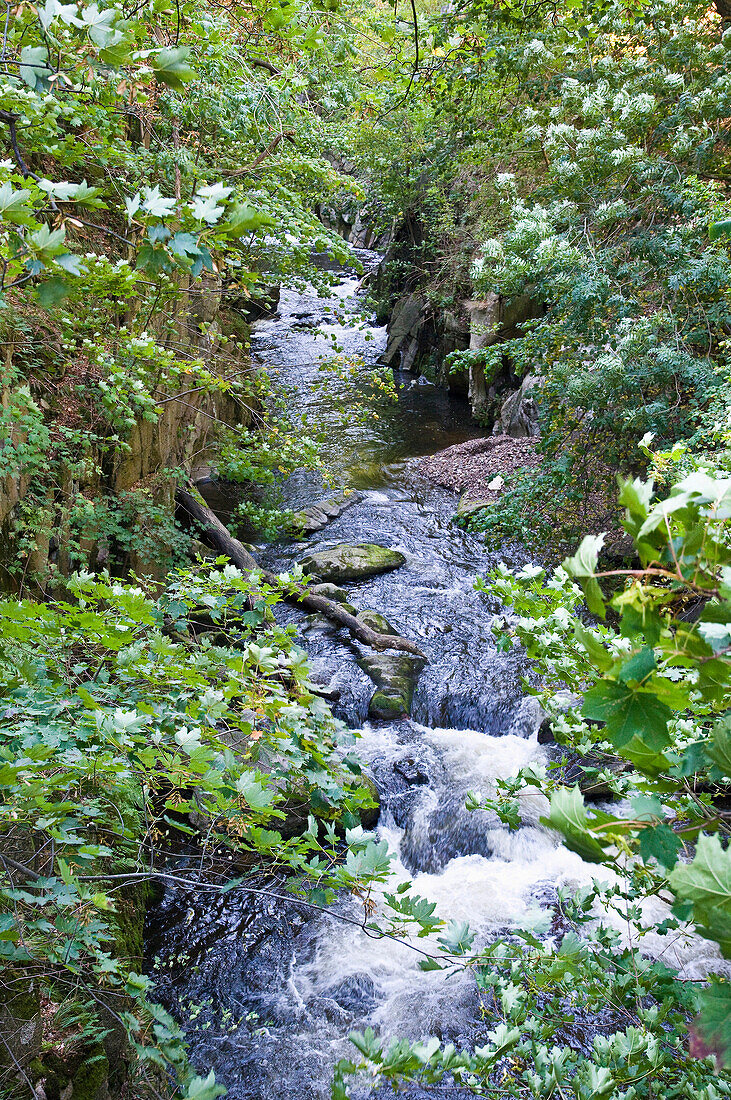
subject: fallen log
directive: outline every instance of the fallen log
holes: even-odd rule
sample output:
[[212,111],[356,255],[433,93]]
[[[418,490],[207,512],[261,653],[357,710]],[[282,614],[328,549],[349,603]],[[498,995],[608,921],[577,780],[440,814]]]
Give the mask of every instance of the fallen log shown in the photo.
[[[279,587],[278,577],[262,568],[240,542],[232,535],[194,489],[181,487],[176,492],[176,503],[196,524],[217,550],[229,558],[231,562],[244,572],[258,571],[267,583],[275,587]],[[416,643],[401,636],[379,633],[351,614],[340,604],[323,596],[303,591],[283,594],[283,599],[298,606],[321,614],[337,625],[346,628],[355,639],[372,648],[380,651],[394,649],[428,659]]]

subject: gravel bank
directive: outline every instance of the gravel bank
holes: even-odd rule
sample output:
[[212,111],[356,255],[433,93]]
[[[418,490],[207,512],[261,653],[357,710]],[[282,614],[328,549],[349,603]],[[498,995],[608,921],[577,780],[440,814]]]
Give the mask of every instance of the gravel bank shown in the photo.
[[435,483],[458,492],[464,492],[466,500],[494,501],[500,495],[500,487],[487,488],[497,477],[521,467],[537,466],[540,460],[535,451],[535,440],[528,438],[515,439],[509,436],[495,435],[458,444],[420,460],[417,468],[420,473]]

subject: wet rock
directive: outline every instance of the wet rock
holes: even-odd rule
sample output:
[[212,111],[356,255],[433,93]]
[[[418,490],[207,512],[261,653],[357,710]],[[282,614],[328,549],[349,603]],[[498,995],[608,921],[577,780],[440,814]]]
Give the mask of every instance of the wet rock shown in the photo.
[[568,786],[578,786],[587,801],[610,799],[616,797],[608,781],[596,773],[608,771],[617,777],[632,769],[632,765],[620,757],[596,751],[581,756],[567,752],[558,770],[559,776]]
[[389,811],[397,827],[402,829],[406,829],[413,817],[420,798],[420,788],[411,785],[404,791],[390,796],[389,803]]
[[189,555],[194,561],[199,559],[215,559],[216,553],[204,543],[197,539],[191,539],[189,550]]
[[313,694],[330,702],[336,702],[340,699],[341,695],[340,689],[332,685],[324,685],[314,684],[310,686]]
[[412,690],[425,663],[423,658],[402,654],[384,654],[371,654],[361,659],[357,662],[379,688],[386,690],[394,688],[403,691]]
[[316,506],[306,509],[295,514],[292,521],[293,526],[298,534],[305,535],[309,535],[323,528],[329,521],[329,517]]
[[416,681],[425,663],[424,659],[403,655],[381,654],[363,657],[358,663],[373,681],[377,689],[370,701],[368,714],[372,719],[387,721],[394,720],[410,713]]
[[395,635],[398,633],[384,616],[378,612],[367,609],[359,612],[357,616],[360,621],[378,633],[390,635]]
[[[470,349],[479,350],[501,343],[518,335],[523,331],[521,326],[529,319],[541,316],[543,309],[542,304],[529,295],[517,295],[508,299],[491,292],[485,299],[463,302],[470,319]],[[489,415],[495,395],[492,374],[486,374],[484,365],[477,361],[469,367],[468,395],[474,417]]]
[[386,365],[390,365],[399,357],[402,369],[408,369],[403,362],[403,355],[404,347],[408,358],[409,345],[418,335],[422,320],[422,311],[425,305],[425,300],[421,294],[415,292],[408,295],[397,302],[393,309],[389,325],[388,340],[387,346],[382,356],[382,360]]
[[[341,604],[346,611],[355,616],[358,614],[358,609],[348,601],[348,595],[343,589],[332,583],[324,583],[320,584],[311,585],[309,590],[313,594],[322,596]],[[323,617],[318,613],[310,617],[314,623],[322,623]]]
[[309,586],[310,590],[313,594],[317,594],[340,603],[345,604],[349,602],[347,593],[341,588],[332,583],[322,583]]
[[406,559],[402,553],[373,543],[360,543],[358,544],[340,544],[331,548],[313,553],[304,557],[301,562],[304,572],[318,577],[325,581],[340,583],[365,579],[372,576],[397,569],[404,564]]
[[377,1002],[375,985],[373,979],[366,973],[357,973],[347,977],[327,991],[327,995],[335,1001],[344,1009],[352,1013],[359,1013],[364,1016],[374,1009]]
[[394,766],[394,771],[398,773],[409,785],[416,785],[427,784],[429,781],[429,774],[424,764],[412,756],[408,756],[399,760]]
[[398,719],[407,716],[409,712],[410,703],[402,694],[388,694],[381,690],[377,690],[373,695],[369,703],[368,716],[374,720],[389,721]]
[[534,375],[526,375],[519,389],[510,394],[501,407],[493,429],[494,434],[499,434],[515,438],[538,437],[540,433],[538,406],[532,392],[540,380]]
[[[556,693],[552,702],[552,706],[558,713],[563,714],[574,708],[580,707],[582,700],[580,695],[567,691],[561,691]],[[538,729],[537,738],[538,744],[544,745],[555,744],[552,728],[552,720],[549,715],[545,715]]]
[[[552,772],[560,781],[570,786],[578,786],[587,800],[600,800],[616,797],[608,782],[596,774],[606,770],[618,776],[632,769],[632,764],[618,756],[597,750],[581,755],[555,742],[551,726],[551,717],[545,716],[538,729],[537,738],[538,743],[545,746],[554,764]],[[559,712],[564,712],[581,706],[581,696],[563,690],[555,696],[553,703]],[[589,725],[601,724],[590,721]]]
[[331,497],[319,501],[308,508],[296,513],[293,519],[293,525],[296,531],[303,535],[313,533],[321,529],[361,499],[361,494],[352,490],[345,490]]

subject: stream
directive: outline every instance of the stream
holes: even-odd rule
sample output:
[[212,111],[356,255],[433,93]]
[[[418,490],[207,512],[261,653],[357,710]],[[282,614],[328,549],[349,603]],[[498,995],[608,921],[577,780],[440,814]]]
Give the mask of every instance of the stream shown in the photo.
[[[430,658],[416,685],[411,717],[391,724],[367,722],[368,703],[375,685],[356,662],[367,651],[320,618],[282,607],[281,619],[297,622],[302,643],[312,659],[313,679],[339,695],[333,711],[360,735],[356,750],[380,790],[381,812],[377,832],[395,854],[393,883],[413,881],[413,891],[437,903],[437,915],[470,923],[478,945],[549,909],[558,889],[589,884],[597,872],[537,823],[546,806],[542,796],[527,791],[523,798],[523,826],[512,833],[490,813],[465,809],[468,793],[491,794],[496,777],[510,775],[548,752],[536,742],[541,713],[520,682],[528,670],[520,653],[499,653],[490,625],[500,606],[473,591],[474,576],[485,574],[507,554],[451,524],[457,496],[434,487],[417,473],[417,458],[476,435],[467,406],[421,380],[397,376],[400,400],[374,420],[354,416],[343,423],[339,410],[352,404],[354,383],[319,370],[335,337],[346,353],[374,362],[385,341],[385,330],[359,320],[358,276],[345,271],[330,298],[283,289],[278,318],[256,324],[251,349],[291,392],[292,416],[301,417],[304,431],[316,416],[328,426],[322,454],[338,488],[347,483],[361,491],[360,501],[306,541],[273,544],[259,551],[262,562],[280,572],[308,552],[341,542],[371,541],[400,550],[407,559],[403,568],[348,587],[349,599],[359,608],[381,611],[401,634],[417,640]],[[495,1024],[481,1013],[480,994],[469,971],[448,979],[443,971],[421,972],[417,955],[403,943],[369,937],[361,929],[290,902],[238,893],[190,895],[170,889],[149,916],[148,951],[157,958],[156,995],[186,1027],[193,1063],[204,1073],[213,1068],[233,1100],[325,1100],[336,1060],[353,1054],[347,1033],[370,1026],[383,1035],[475,1043]],[[656,947],[689,978],[702,974],[709,945],[681,941]],[[290,478],[284,492],[291,507],[303,508],[326,495],[319,475],[302,473]],[[578,1024],[566,1040],[585,1047],[602,1021]],[[356,899],[343,899],[336,911],[362,920]],[[525,553],[515,548],[508,559],[513,567],[525,563]],[[375,254],[357,253],[366,266],[379,259]],[[464,1093],[444,1085],[437,1091],[460,1097]]]

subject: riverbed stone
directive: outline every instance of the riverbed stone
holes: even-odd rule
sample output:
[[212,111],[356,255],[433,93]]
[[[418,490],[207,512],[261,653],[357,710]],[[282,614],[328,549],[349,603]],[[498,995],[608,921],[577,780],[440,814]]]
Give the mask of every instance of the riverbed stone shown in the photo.
[[361,543],[357,544],[342,544],[306,555],[300,562],[305,573],[316,576],[322,580],[337,583],[362,580],[372,576],[397,569],[405,563],[405,556],[398,551],[372,543]]
[[339,603],[344,604],[348,603],[348,596],[345,590],[332,583],[326,582],[317,584],[310,585],[309,591],[313,594],[319,595]]
[[491,506],[494,502],[494,500],[483,499],[470,497],[469,493],[464,493],[460,499],[456,512],[456,517],[460,519],[465,519],[486,508]]
[[373,681],[377,689],[369,702],[369,716],[376,720],[393,720],[410,713],[414,690],[419,675],[425,664],[424,659],[405,655],[379,654],[364,657],[357,663]]
[[313,506],[312,508],[295,513],[292,520],[292,525],[296,532],[301,535],[307,535],[312,534],[321,529],[329,522],[329,517],[317,507]]
[[357,616],[360,621],[373,630],[379,633],[389,635],[396,635],[398,633],[381,613],[370,609],[360,610]]
[[318,501],[313,505],[296,513],[293,517],[292,524],[294,531],[301,535],[311,534],[321,529],[362,498],[362,494],[354,490],[345,489],[334,495]]

